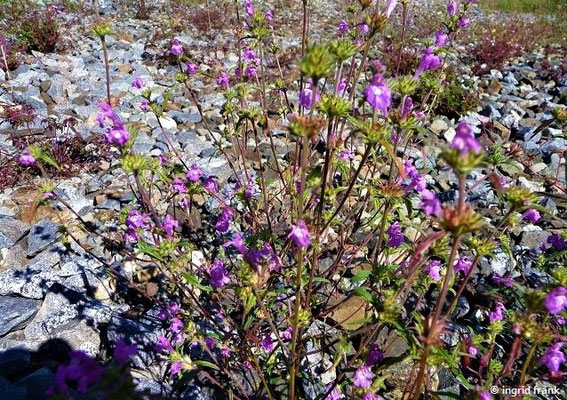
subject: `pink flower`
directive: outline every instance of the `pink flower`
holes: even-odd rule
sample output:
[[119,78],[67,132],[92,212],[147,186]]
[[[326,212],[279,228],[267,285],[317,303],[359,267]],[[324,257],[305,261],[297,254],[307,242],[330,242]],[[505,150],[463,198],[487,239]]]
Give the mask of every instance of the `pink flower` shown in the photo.
[[470,19],[463,16],[464,17],[459,18],[458,22],[458,26],[462,28],[466,28],[470,26]]
[[234,246],[242,255],[246,255],[248,251],[244,243],[244,241],[241,235],[239,234],[235,234],[232,240],[229,241],[223,244],[223,247],[228,248],[226,247]]
[[23,150],[18,159],[19,163],[23,166],[31,166],[35,164],[36,160],[32,154],[30,153],[29,149],[25,148],[27,149]]
[[364,388],[369,386],[372,384],[373,374],[367,366],[363,364],[356,370],[353,376],[353,387]]
[[168,213],[162,223],[162,227],[166,233],[167,238],[170,239],[173,237],[174,230],[179,227],[179,222],[174,219],[173,219]]
[[563,287],[557,287],[548,293],[545,298],[544,304],[549,313],[553,314],[557,314],[561,312],[567,308],[567,288]]
[[359,32],[363,35],[367,35],[370,31],[370,27],[366,24],[365,23],[361,23],[358,27]]
[[103,102],[99,104],[101,111],[97,117],[97,120],[102,128],[106,119],[110,119],[112,123],[112,127],[108,128],[106,134],[106,139],[108,143],[112,144],[116,144],[122,147],[130,140],[130,135],[129,133],[120,119],[109,104]]
[[402,108],[402,112],[401,116],[402,120],[403,120],[407,119],[410,115],[414,107],[412,98],[408,95],[405,100]]
[[115,346],[114,353],[114,359],[120,364],[124,364],[134,355],[138,352],[138,347],[136,344],[128,345],[123,339],[119,339]]
[[183,55],[183,47],[180,42],[177,38],[174,38],[172,41],[171,50],[171,54],[173,54],[175,56],[180,56],[182,53]]
[[271,352],[273,350],[274,346],[272,338],[268,335],[261,341],[261,345],[263,349],[267,352]]
[[169,353],[173,352],[173,348],[168,338],[162,335],[158,336],[158,341],[155,347],[155,351],[158,353],[163,353],[161,352],[165,351]]
[[245,6],[246,12],[249,16],[253,16],[254,14],[254,8],[251,0],[245,0]]
[[291,232],[289,233],[288,238],[290,238],[294,241],[297,246],[305,248],[311,246],[311,237],[307,227],[303,220],[298,220],[296,224],[292,228]]
[[151,108],[150,107],[148,100],[142,100],[140,105],[140,109],[143,111],[147,111]]
[[272,10],[266,10],[264,13],[265,19],[268,21],[272,21],[274,17],[274,14]]
[[441,271],[441,262],[438,260],[432,260],[424,267],[424,271],[435,281],[437,282],[441,280],[440,269]]
[[487,391],[482,391],[479,396],[479,400],[492,400],[492,395]]
[[337,92],[338,94],[342,94],[346,88],[347,84],[346,80],[345,78],[341,78],[337,85]]
[[565,362],[565,355],[561,349],[564,343],[558,342],[553,344],[540,359],[540,362],[545,365],[549,370],[555,372],[559,372],[561,364]]
[[217,193],[218,191],[218,186],[215,178],[211,176],[209,176],[202,184],[203,188],[205,189],[211,193]]
[[362,400],[381,400],[381,397],[375,394],[368,392],[362,396]]
[[541,219],[541,215],[538,210],[534,209],[527,209],[522,215],[522,219],[523,219],[531,223],[535,223],[537,222]]
[[464,122],[460,122],[456,129],[456,133],[451,143],[450,147],[454,149],[458,150],[461,156],[467,156],[469,152],[477,153],[481,151],[481,147],[479,143],[476,139],[472,131],[472,129],[468,124]]
[[293,326],[291,326],[281,333],[281,335],[282,339],[289,340],[293,339],[292,338],[293,332],[294,329]]
[[371,105],[373,109],[381,110],[385,114],[387,114],[391,103],[392,95],[391,91],[387,83],[384,78],[381,74],[376,74],[373,79],[371,83],[364,91],[364,95],[367,102]]
[[131,210],[128,215],[128,216],[125,221],[127,226],[132,229],[144,228],[148,226],[149,224],[149,216],[146,214],[141,213],[137,210]]
[[254,78],[258,75],[257,74],[255,66],[251,65],[249,65],[246,70],[246,76],[250,78]]

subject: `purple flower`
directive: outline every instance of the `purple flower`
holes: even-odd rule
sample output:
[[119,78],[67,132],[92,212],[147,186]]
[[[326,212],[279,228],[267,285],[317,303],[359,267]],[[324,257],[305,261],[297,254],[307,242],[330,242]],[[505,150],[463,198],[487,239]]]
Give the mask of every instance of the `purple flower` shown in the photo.
[[[329,383],[325,388],[325,393],[329,392],[330,391],[324,400],[339,400],[341,399],[341,395],[338,389],[338,386],[334,385],[333,383]],[[333,387],[332,391],[331,387]]]
[[438,56],[434,54],[434,46],[429,46],[426,50],[416,71],[414,77],[417,78],[425,71],[435,69],[441,67],[441,61]]
[[168,214],[167,214],[165,218],[162,223],[163,228],[166,233],[167,238],[170,239],[173,237],[174,230],[179,227],[179,222],[177,221]]
[[182,194],[188,193],[187,192],[187,186],[186,186],[184,181],[180,178],[176,178],[173,183],[172,186],[172,190],[177,193]]
[[91,358],[85,353],[81,351],[73,351],[71,354],[71,359],[69,365],[62,365],[58,368],[54,378],[55,386],[60,393],[68,393],[69,385],[71,383],[75,383],[77,392],[83,394],[87,393],[89,387],[99,382],[104,377],[104,370]]
[[202,184],[203,187],[211,193],[217,193],[218,191],[218,186],[215,178],[211,176],[209,176]]
[[392,95],[391,91],[387,83],[384,78],[381,74],[376,74],[373,79],[371,83],[364,91],[364,95],[366,99],[373,109],[381,110],[386,115],[391,103]]
[[141,213],[137,210],[131,210],[128,215],[125,222],[128,227],[132,229],[144,228],[148,226],[149,222],[149,216],[145,214]]
[[470,19],[463,16],[464,17],[459,18],[458,22],[458,26],[462,28],[468,28],[466,27],[470,26]]
[[185,65],[186,65],[186,70],[187,74],[192,75],[194,75],[198,70],[199,69],[198,66],[188,61]]
[[362,23],[358,25],[358,29],[359,31],[362,35],[366,35],[370,32],[370,28],[367,24],[363,23]]
[[247,47],[243,53],[242,57],[242,61],[247,62],[252,62],[257,64],[260,61],[255,52],[249,47]]
[[379,345],[375,344],[371,344],[367,358],[366,362],[365,360],[365,365],[370,366],[368,367],[373,366],[378,363],[382,362],[384,358],[384,354],[380,348]]
[[201,178],[204,173],[203,171],[200,167],[195,164],[192,164],[187,173],[187,179],[188,179],[193,182],[197,182]]
[[435,39],[435,46],[439,46],[440,47],[444,46],[449,43],[450,39],[450,37],[445,33],[444,29],[440,29],[436,34]]
[[567,308],[567,288],[563,287],[557,287],[549,292],[545,297],[544,304],[549,313],[553,314],[557,314],[561,312]]
[[217,231],[221,233],[225,233],[228,231],[231,219],[234,217],[234,213],[230,208],[226,207],[222,211],[221,215],[217,221],[216,226]]
[[456,133],[451,143],[450,147],[454,149],[458,150],[461,156],[467,156],[471,152],[477,153],[481,151],[481,147],[479,143],[476,139],[472,131],[472,129],[468,124],[464,122],[460,122],[456,129]]
[[170,324],[169,331],[172,333],[177,334],[181,333],[184,327],[183,323],[179,318],[175,317],[171,319]]
[[266,10],[264,13],[265,19],[268,21],[272,21],[274,17],[274,14],[272,10]]
[[242,255],[246,255],[248,251],[244,243],[242,236],[239,234],[235,234],[232,240],[229,241],[223,244],[223,247],[228,248],[226,247],[234,246]]
[[215,260],[212,265],[209,271],[210,281],[211,286],[216,289],[224,287],[226,284],[230,283],[230,279],[228,277],[228,272],[223,265],[222,261],[218,260]]
[[222,356],[226,358],[230,357],[231,352],[230,348],[226,347],[222,347],[220,351]]
[[171,54],[173,54],[175,56],[180,56],[182,53],[183,55],[183,47],[180,42],[177,38],[174,38],[172,41],[171,50]]
[[344,149],[338,154],[338,158],[346,162],[350,161],[350,160],[354,159],[354,154],[352,150],[350,149]]
[[541,219],[541,214],[535,209],[527,209],[522,215],[522,219],[523,219],[531,223],[535,223]]
[[116,344],[114,351],[114,358],[118,363],[123,364],[127,362],[134,355],[138,352],[138,346],[135,344],[129,345],[121,338]]
[[337,92],[338,94],[342,94],[346,88],[347,84],[347,82],[345,78],[341,78],[337,85]]
[[389,0],[388,3],[387,11],[386,12],[386,16],[389,18],[392,13],[396,7],[398,2],[398,0]]
[[139,89],[142,89],[144,86],[144,84],[142,80],[139,76],[136,76],[133,81],[132,83],[132,87]]
[[506,276],[501,276],[497,274],[496,274],[492,277],[492,281],[496,284],[504,287],[511,288],[514,286],[514,280],[510,276],[504,275]]
[[448,15],[453,16],[457,13],[458,9],[458,3],[454,0],[450,0],[447,6],[447,11]]
[[257,77],[257,74],[255,66],[251,65],[249,65],[246,70],[246,76],[250,78],[254,78]]
[[396,221],[387,229],[387,233],[389,237],[388,242],[389,247],[398,248],[404,241],[404,235],[402,234],[400,225],[398,221]]
[[261,341],[261,345],[263,349],[267,352],[271,352],[273,350],[274,346],[272,338],[268,335]]
[[147,111],[151,108],[150,107],[148,100],[142,100],[140,105],[140,109],[143,111]]
[[440,270],[441,268],[441,262],[438,260],[432,260],[424,267],[424,271],[435,281],[437,282],[441,280]]
[[296,224],[292,228],[291,232],[289,233],[288,238],[290,238],[294,241],[297,246],[305,248],[311,246],[311,237],[307,227],[303,220],[298,220]]
[[204,340],[204,342],[206,346],[209,350],[213,350],[217,345],[217,342],[214,338],[210,337],[206,337]]
[[35,164],[36,160],[32,154],[30,153],[29,149],[25,148],[27,149],[23,150],[18,159],[19,163],[23,166],[30,166]]
[[171,315],[177,315],[181,310],[181,306],[176,302],[171,302],[168,306],[168,310]]
[[181,372],[183,365],[184,364],[180,361],[177,361],[171,364],[170,375],[173,376],[177,375]]
[[126,243],[137,243],[139,239],[138,233],[134,230],[133,229],[129,229],[123,238]]
[[254,197],[255,196],[257,192],[255,186],[251,185],[248,185],[245,189],[244,194],[245,198],[249,199]]
[[440,217],[442,213],[442,209],[441,204],[434,192],[428,190],[424,190],[420,193],[422,198],[421,207],[424,212],[426,216],[434,215]]
[[[303,107],[307,109],[310,109],[313,105],[313,92],[312,88],[305,88],[300,92],[299,97],[299,104]],[[315,103],[318,103],[320,100],[320,96],[318,92],[318,90],[315,95]]]
[[230,86],[230,80],[228,75],[226,72],[222,71],[219,77],[216,82],[218,85],[222,87],[226,90],[228,90]]
[[161,352],[165,351],[169,353],[173,351],[173,348],[168,338],[162,335],[158,335],[158,341],[155,347],[155,351],[158,353],[163,353]]
[[292,338],[293,332],[294,329],[293,326],[291,326],[281,333],[281,335],[282,339],[289,340],[293,339]]
[[565,355],[561,349],[564,343],[558,342],[549,347],[545,354],[540,358],[540,362],[546,366],[549,370],[554,372],[558,372],[562,363],[566,362]]
[[489,313],[489,319],[491,323],[496,321],[500,321],[504,319],[504,317],[503,313],[506,309],[503,303],[499,302],[497,302],[496,306],[494,310],[494,311]]
[[479,400],[492,400],[492,396],[489,391],[482,391],[479,396]]
[[246,12],[249,16],[253,16],[254,12],[254,8],[251,0],[245,0],[245,6]]
[[130,133],[126,130],[124,126],[115,127],[108,130],[106,134],[106,139],[108,143],[112,144],[116,144],[122,147],[130,140]]
[[361,388],[369,387],[372,383],[373,374],[367,366],[363,364],[354,372],[353,379],[353,383],[354,387]]
[[343,35],[349,31],[350,29],[350,27],[347,21],[343,20],[341,20],[338,26],[338,31],[339,35]]
[[414,106],[412,98],[408,95],[405,100],[402,108],[402,112],[401,116],[402,120],[404,120],[408,118],[412,111]]
[[462,272],[466,275],[469,273],[472,266],[472,261],[470,261],[466,255],[462,255],[464,256],[460,256],[454,268],[455,273]]
[[567,241],[560,236],[559,234],[555,233],[553,234],[547,238],[547,243],[552,245],[552,246],[558,250],[562,250],[567,249]]
[[122,147],[129,141],[130,137],[129,133],[120,119],[113,110],[111,106],[103,102],[99,104],[101,111],[97,117],[97,120],[102,128],[106,119],[110,119],[112,123],[112,127],[108,128],[106,134],[106,139],[108,143],[112,144],[116,144]]

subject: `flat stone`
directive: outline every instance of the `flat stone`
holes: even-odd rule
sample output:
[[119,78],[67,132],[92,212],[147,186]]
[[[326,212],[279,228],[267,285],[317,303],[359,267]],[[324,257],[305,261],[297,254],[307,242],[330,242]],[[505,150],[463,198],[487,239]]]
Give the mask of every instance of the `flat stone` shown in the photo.
[[20,240],[24,236],[28,233],[30,229],[30,225],[26,223],[10,217],[4,217],[0,219],[0,234],[8,240],[10,244],[10,247]]
[[439,135],[444,132],[449,128],[449,125],[444,120],[438,119],[433,121],[429,127],[430,130],[436,134]]
[[10,376],[19,372],[25,369],[30,364],[31,355],[29,351],[25,349],[19,348],[12,348],[4,351],[0,351],[0,374],[3,376]]
[[12,331],[22,328],[28,320],[29,321],[36,313],[40,306],[40,301],[18,297],[0,296],[0,337]]
[[26,400],[45,400],[46,396],[45,393],[54,383],[54,375],[52,371],[45,367],[42,368],[23,378],[14,383],[14,386],[26,389]]
[[28,247],[27,256],[32,257],[48,247],[49,245],[58,240],[61,234],[58,230],[58,225],[48,220],[43,220],[32,227],[28,236]]

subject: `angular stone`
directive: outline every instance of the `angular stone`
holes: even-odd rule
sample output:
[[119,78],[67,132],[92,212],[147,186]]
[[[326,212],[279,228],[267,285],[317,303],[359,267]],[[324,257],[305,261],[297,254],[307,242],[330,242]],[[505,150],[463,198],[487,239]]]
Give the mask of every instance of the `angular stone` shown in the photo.
[[139,351],[132,359],[133,365],[139,368],[143,368],[153,364],[155,357],[155,346],[157,342],[157,338],[160,333],[161,329],[160,325],[158,321],[153,322],[149,320],[145,323],[129,319],[119,316],[113,316],[109,323],[107,331],[107,338],[110,343],[115,343],[120,339],[126,338],[132,343],[137,343]]
[[4,351],[0,351],[0,374],[3,376],[10,376],[19,372],[25,369],[30,364],[31,355],[29,351],[25,349],[19,348],[12,348]]
[[45,393],[54,383],[54,374],[48,368],[44,367],[21,379],[14,383],[14,386],[26,389],[26,400],[45,400],[46,396]]
[[30,229],[30,225],[26,223],[10,217],[0,218],[0,234],[8,240],[10,244],[10,247],[20,240],[24,236],[28,233]]
[[32,227],[28,236],[28,247],[27,256],[32,257],[48,247],[49,245],[58,240],[61,234],[58,230],[58,225],[48,220],[43,220]]
[[11,384],[7,379],[0,377],[0,399],[13,400],[26,400],[26,389]]
[[0,296],[0,337],[12,331],[22,328],[25,324],[28,321],[33,317],[40,307],[40,301],[16,297],[4,296]]

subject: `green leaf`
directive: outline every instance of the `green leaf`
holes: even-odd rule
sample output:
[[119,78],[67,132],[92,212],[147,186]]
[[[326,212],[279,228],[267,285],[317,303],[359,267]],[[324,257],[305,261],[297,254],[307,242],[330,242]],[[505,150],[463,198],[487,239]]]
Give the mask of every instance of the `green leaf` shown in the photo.
[[140,241],[139,243],[138,241],[138,248],[140,252],[147,255],[160,261],[164,261],[163,257],[160,254],[158,249],[152,246]]
[[196,287],[205,292],[211,292],[212,288],[208,286],[202,285],[197,278],[197,277],[191,274],[187,273],[183,273],[182,275],[185,280],[190,284]]
[[314,277],[313,281],[315,282],[324,283],[331,283],[331,281],[327,279],[320,277]]
[[367,288],[361,287],[357,288],[353,291],[354,294],[363,298],[369,302],[371,302],[373,301],[373,297],[369,291],[368,292]]
[[214,364],[210,362],[202,360],[196,360],[198,361],[194,361],[194,364],[199,366],[211,368],[217,370],[219,370],[219,367],[218,367]]
[[359,271],[356,275],[351,278],[351,282],[354,283],[362,282],[368,279],[372,272],[371,270],[361,270],[363,271]]

